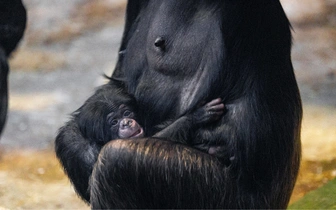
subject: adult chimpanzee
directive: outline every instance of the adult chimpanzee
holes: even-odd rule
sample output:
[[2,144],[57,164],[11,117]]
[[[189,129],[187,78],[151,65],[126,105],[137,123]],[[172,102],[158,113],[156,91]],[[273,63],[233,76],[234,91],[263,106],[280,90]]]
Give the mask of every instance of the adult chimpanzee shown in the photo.
[[[73,115],[73,119],[78,124],[81,135],[77,138],[85,138],[92,142],[103,145],[109,141],[114,139],[135,138],[145,137],[145,132],[142,127],[137,121],[136,111],[137,107],[135,98],[126,92],[122,81],[111,79],[109,83],[100,87]],[[154,135],[155,137],[168,138],[171,140],[182,143],[188,143],[183,141],[191,138],[194,130],[216,121],[221,117],[224,112],[224,104],[222,104],[221,99],[215,99],[210,102],[183,116],[174,121],[169,120],[158,126],[159,132]],[[203,144],[203,148],[207,147]],[[209,148],[205,151],[208,152]]]
[[[156,125],[168,119],[175,119],[192,110],[202,101],[209,101],[213,98],[223,98],[227,111],[222,118],[210,126],[195,129],[195,137],[191,142],[207,144],[214,147],[219,146],[227,149],[229,166],[215,157],[183,144],[154,138],[117,140],[107,143],[100,152],[98,164],[94,167],[100,147],[84,139],[71,141],[71,135],[75,132],[81,134],[75,121],[71,121],[62,129],[56,140],[56,152],[76,189],[86,199],[91,201],[92,208],[286,208],[297,176],[300,159],[300,128],[302,111],[299,93],[290,57],[291,43],[290,25],[278,0],[192,0],[188,1],[174,0],[128,0],[126,23],[121,46],[119,60],[113,76],[125,80],[128,92],[134,95],[137,101],[140,124],[143,125],[149,136],[156,132]],[[91,196],[88,190],[88,179],[94,166],[90,183]]]
[[7,114],[8,96],[7,84],[7,80],[9,69],[8,65],[7,60],[11,53],[16,47],[17,43],[19,42],[23,35],[26,23],[26,11],[21,1],[22,0],[1,0],[0,3],[0,134],[1,134],[6,118]]

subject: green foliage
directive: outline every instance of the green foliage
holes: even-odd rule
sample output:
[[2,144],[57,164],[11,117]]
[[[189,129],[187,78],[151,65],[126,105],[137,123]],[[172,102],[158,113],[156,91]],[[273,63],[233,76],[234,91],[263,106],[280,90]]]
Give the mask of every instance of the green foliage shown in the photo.
[[316,190],[306,194],[303,198],[291,205],[288,209],[336,209],[336,179],[334,179],[322,187]]

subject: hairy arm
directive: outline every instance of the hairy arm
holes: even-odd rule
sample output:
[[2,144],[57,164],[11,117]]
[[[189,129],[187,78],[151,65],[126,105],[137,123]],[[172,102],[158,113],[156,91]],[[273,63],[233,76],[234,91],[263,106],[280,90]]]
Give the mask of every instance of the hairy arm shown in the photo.
[[60,129],[59,133],[56,138],[55,145],[56,154],[63,166],[66,173],[69,177],[79,195],[88,202],[90,201],[90,195],[88,189],[88,181],[93,169],[93,167],[97,159],[101,146],[84,138],[82,134],[79,129],[78,125],[75,120],[71,120],[64,126]]
[[[179,118],[175,121],[170,124],[154,135],[154,137],[167,138],[173,141],[184,143],[189,143],[186,141],[191,139],[191,132],[194,132],[198,127],[206,125],[216,121],[221,117],[224,112],[224,105],[220,98],[211,101],[203,106],[199,107],[194,111]],[[159,128],[165,126],[170,122],[166,122],[158,126]]]

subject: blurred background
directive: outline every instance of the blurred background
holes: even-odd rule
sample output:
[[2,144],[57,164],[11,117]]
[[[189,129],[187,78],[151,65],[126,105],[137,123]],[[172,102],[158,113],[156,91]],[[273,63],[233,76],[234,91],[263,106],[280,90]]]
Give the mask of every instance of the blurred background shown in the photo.
[[[95,87],[105,83],[103,74],[110,75],[114,67],[123,29],[124,13],[126,0],[23,0],[28,12],[28,24],[24,38],[10,60],[11,71],[9,79],[10,103],[7,124],[0,141],[0,208],[19,209],[23,208],[84,209],[90,209],[77,196],[55,157],[53,146],[57,131],[69,118],[69,114],[79,107],[94,91]],[[317,188],[336,177],[336,0],[280,0],[292,24],[294,41],[292,59],[304,106],[304,115],[302,129],[303,160],[299,177],[291,202],[298,200],[308,192]]]

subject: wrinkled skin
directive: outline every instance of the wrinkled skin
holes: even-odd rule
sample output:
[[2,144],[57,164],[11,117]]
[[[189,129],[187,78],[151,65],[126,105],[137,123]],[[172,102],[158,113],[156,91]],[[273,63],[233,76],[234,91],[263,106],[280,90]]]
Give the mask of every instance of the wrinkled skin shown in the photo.
[[135,114],[127,105],[123,104],[121,105],[120,105],[118,109],[114,111],[107,115],[107,123],[108,123],[112,133],[112,138],[109,140],[120,138],[139,138],[144,136],[144,132],[142,127],[138,124],[136,120],[134,120]]
[[[127,139],[111,141],[102,148],[83,140],[70,141],[71,132],[78,132],[76,123],[72,122],[62,128],[56,140],[56,152],[75,187],[82,197],[91,202],[92,208],[264,208],[282,209],[287,207],[298,173],[300,158],[300,129],[302,113],[300,97],[290,57],[291,45],[290,25],[278,0],[193,0],[189,1],[173,0],[128,0],[126,23],[118,61],[113,77],[122,78],[126,83],[125,90],[134,96],[138,104],[139,122],[150,136],[157,132],[157,125],[168,119],[175,119],[193,110],[203,101],[209,101],[214,98],[222,98],[226,108],[226,112],[221,119],[209,126],[195,128],[193,139],[185,139],[186,145],[166,139],[151,137],[140,139]],[[221,159],[196,149],[198,145],[207,145],[211,153],[221,152],[228,154]],[[72,172],[71,167],[77,164],[87,165]],[[87,182],[93,168],[89,192]]]
[[125,118],[121,121],[119,129],[119,138],[139,138],[144,136],[144,132],[142,128],[135,120],[129,118]]

